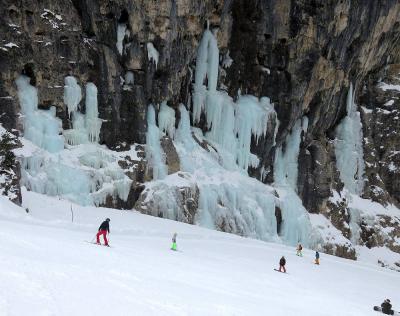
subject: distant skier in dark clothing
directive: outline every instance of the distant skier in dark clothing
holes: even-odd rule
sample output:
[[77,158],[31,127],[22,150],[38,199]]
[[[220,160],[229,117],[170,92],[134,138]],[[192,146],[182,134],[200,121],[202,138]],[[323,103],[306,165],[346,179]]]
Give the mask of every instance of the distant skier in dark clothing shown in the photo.
[[296,249],[297,250],[296,255],[302,257],[302,245],[300,244],[299,243]]
[[391,306],[390,301],[391,300],[387,299],[381,304],[382,312],[383,313],[389,315],[393,315],[394,313],[394,311],[392,309],[392,304]]
[[110,233],[109,224],[110,220],[108,217],[100,226],[98,230],[98,232],[96,236],[97,240],[97,244],[100,244],[100,235],[103,235],[104,240],[105,244],[105,246],[109,246],[108,243],[107,236],[106,238],[107,232]]
[[286,260],[284,256],[282,256],[279,262],[279,272],[283,272],[286,273],[285,264],[286,264]]
[[315,256],[315,264],[319,265],[319,260],[320,256],[318,251],[316,251]]

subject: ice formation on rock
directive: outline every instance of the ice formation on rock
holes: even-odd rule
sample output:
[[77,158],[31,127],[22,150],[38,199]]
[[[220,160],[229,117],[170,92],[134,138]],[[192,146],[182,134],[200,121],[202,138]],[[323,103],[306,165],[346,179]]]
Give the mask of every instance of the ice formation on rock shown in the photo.
[[[64,131],[64,136],[68,144],[75,145],[83,144],[89,142],[98,142],[102,121],[98,116],[97,88],[94,84],[90,82],[86,84],[86,97],[85,101],[86,111],[84,115],[77,110],[77,101],[79,98],[77,93],[81,91],[79,86],[76,82],[75,78],[71,77],[66,77],[66,84],[68,79],[68,85],[64,92],[64,100],[72,117],[72,129]],[[72,104],[70,110],[69,104]]]
[[284,147],[282,146],[277,149],[274,167],[274,180],[276,185],[281,186],[288,186],[297,192],[298,162],[299,148],[301,140],[302,124],[301,120],[298,120],[295,124],[292,130],[290,135],[287,137],[286,142]]
[[158,114],[159,129],[163,132],[166,132],[173,140],[175,136],[175,112],[172,108],[168,106],[166,101],[163,101],[161,104],[159,113]]
[[[211,93],[215,92],[217,87],[218,73],[219,50],[216,39],[208,28],[204,33],[199,46],[197,53],[196,63],[195,80],[193,98],[193,115],[194,123],[199,122],[201,113],[204,109],[208,90]],[[208,88],[203,84],[206,78],[208,79]]]
[[81,88],[78,84],[76,80],[73,76],[67,76],[64,80],[65,85],[64,88],[64,104],[67,106],[69,115],[71,116],[71,113],[76,112],[78,108],[78,106],[82,98],[82,95]]
[[125,75],[125,84],[128,85],[133,85],[134,83],[134,73],[131,71],[127,71]]
[[119,23],[117,27],[117,41],[116,46],[119,53],[121,56],[123,53],[123,39],[124,39],[127,28],[127,25],[124,23]]
[[[228,231],[265,240],[276,241],[280,240],[277,231],[277,224],[275,216],[275,197],[273,188],[269,187],[254,179],[249,177],[238,170],[234,171],[229,171],[220,165],[218,156],[207,152],[193,139],[190,124],[189,114],[184,105],[179,106],[181,119],[176,134],[176,140],[175,144],[180,160],[181,168],[199,188],[199,204],[195,222],[201,226]],[[220,145],[216,144],[217,150],[222,149]],[[168,183],[168,177],[164,181]]]
[[277,149],[274,164],[274,182],[279,195],[278,205],[281,210],[282,216],[281,235],[284,240],[293,245],[300,242],[304,245],[309,246],[315,241],[315,237],[311,238],[312,233],[312,228],[308,213],[302,204],[301,200],[297,194],[298,162],[298,158],[301,140],[301,133],[307,130],[308,120],[305,116],[302,120],[298,120],[295,124],[291,132],[286,139],[285,146],[282,146]]
[[[363,154],[363,137],[361,117],[354,100],[355,97],[352,84],[350,84],[347,99],[346,108],[347,114],[336,128],[335,151],[337,167],[340,173],[340,178],[344,185],[344,191],[347,199],[350,203],[348,208],[350,216],[349,226],[351,233],[351,241],[355,244],[359,243],[361,228],[360,229],[361,219],[361,211],[351,203],[353,199],[358,198],[355,196],[360,196],[363,192],[365,182],[364,177],[365,168]],[[364,217],[364,224],[366,220]]]
[[117,163],[117,157],[108,151],[101,148],[95,144],[91,145],[87,144],[65,150],[55,154],[46,154],[40,151],[36,151],[31,155],[25,157],[21,157],[21,183],[28,189],[36,192],[53,196],[60,196],[83,205],[101,205],[105,203],[108,196],[114,197],[118,197],[122,200],[126,201],[129,194],[132,182],[124,173]]
[[155,110],[153,105],[149,105],[147,115],[147,122],[146,145],[147,143],[146,152],[146,156],[148,161],[148,165],[152,170],[153,175],[153,179],[164,179],[167,175],[167,167],[165,164],[165,156],[160,144],[160,131],[156,124],[156,119]]
[[[210,107],[213,119],[207,120],[212,124],[220,124],[221,131],[215,131],[211,128],[210,132],[206,135],[191,126],[189,113],[184,105],[179,105],[180,119],[175,135],[174,145],[179,156],[181,171],[184,175],[184,180],[174,174],[155,177],[156,181],[152,181],[146,185],[146,200],[152,208],[163,211],[163,217],[174,219],[184,218],[176,193],[180,187],[191,188],[195,184],[199,190],[198,207],[194,222],[205,227],[232,232],[238,234],[270,241],[284,242],[293,245],[301,241],[305,245],[311,245],[314,237],[309,219],[300,199],[292,188],[278,188],[279,197],[277,197],[273,188],[247,176],[238,165],[226,167],[221,161],[225,151],[232,143],[236,146],[240,143],[237,138],[229,140],[224,138],[223,131],[229,131],[228,135],[235,135],[235,121],[234,107],[250,107],[249,111],[241,116],[242,121],[238,122],[236,128],[249,133],[263,134],[265,123],[258,116],[248,119],[257,112],[260,117],[268,119],[268,115],[263,109],[269,105],[266,99],[259,100],[255,97],[245,96],[235,104],[228,103],[231,112],[222,115],[219,108],[214,113]],[[165,166],[162,160],[163,154],[159,144],[160,131],[156,127],[154,107],[150,105],[148,120],[149,129],[148,136],[148,147],[151,164],[158,169]],[[300,134],[305,125],[299,122],[288,143],[292,143],[295,148],[288,151],[287,155],[298,156]],[[282,211],[283,221],[281,227],[278,225],[275,212],[278,205]],[[215,139],[208,152],[198,144],[208,140]],[[286,157],[284,161],[295,161],[294,157]],[[230,101],[228,97],[222,97],[222,101]],[[193,134],[199,139],[194,141]],[[253,124],[246,124],[250,122],[257,122]],[[224,122],[228,125],[223,127]],[[217,102],[217,106],[222,104]]]
[[24,130],[24,137],[30,140],[35,144],[44,149],[52,153],[60,151],[64,148],[64,138],[59,135],[62,128],[61,120],[56,117],[56,111],[55,107],[52,107],[48,110],[38,110],[38,96],[37,89],[30,84],[30,78],[26,76],[22,75],[17,78],[16,82],[22,114],[22,119]]
[[154,46],[152,42],[148,42],[147,45],[148,60],[154,62],[157,69],[157,67],[159,59],[159,53]]
[[[246,170],[249,165],[250,154],[250,148],[252,136],[258,141],[259,137],[265,136],[270,118],[276,118],[276,114],[273,107],[268,97],[264,97],[259,100],[253,96],[240,96],[236,104],[235,119],[235,132],[238,136],[237,163],[242,169]],[[251,163],[251,167],[258,167],[258,164]]]
[[349,93],[348,91],[346,110],[347,108],[347,115],[336,128],[335,151],[337,162],[337,166],[340,173],[340,177],[346,188],[350,193],[359,195],[362,194],[364,186],[364,172],[365,168],[363,154],[363,139],[362,126],[360,114],[357,110],[357,106],[354,101],[353,87],[350,83]]
[[30,78],[21,75],[16,81],[21,108],[23,116],[24,137],[34,143],[25,145],[33,148],[32,153],[20,156],[21,164],[21,184],[29,190],[44,194],[63,197],[84,205],[99,205],[104,204],[108,196],[118,197],[126,202],[129,194],[132,182],[124,173],[117,162],[117,158],[96,144],[87,144],[90,141],[94,143],[98,142],[101,125],[101,121],[98,117],[97,100],[97,87],[92,83],[87,83],[86,88],[86,115],[79,113],[78,107],[81,97],[81,89],[74,77],[70,76],[65,78],[64,101],[72,118],[73,129],[64,132],[66,141],[71,145],[85,144],[83,147],[74,146],[64,150],[64,138],[58,134],[62,129],[61,120],[56,117],[55,106],[46,111],[38,109],[38,98],[37,89],[29,84]]
[[[193,99],[193,119],[194,123],[199,122],[202,111],[206,114],[207,126],[210,130],[206,135],[208,140],[221,144],[225,152],[223,162],[225,166],[231,169],[237,164],[241,169],[247,171],[248,167],[257,167],[259,163],[258,158],[250,152],[250,148],[252,137],[258,140],[258,138],[266,135],[269,119],[276,119],[276,114],[272,104],[270,102],[269,98],[265,97],[259,99],[254,96],[246,95],[239,97],[236,104],[226,92],[218,91],[217,86],[219,63],[219,52],[216,39],[210,30],[207,29],[204,33],[197,53]],[[206,78],[208,83],[207,87],[203,84]]]
[[[147,150],[149,163],[153,170],[153,181],[146,185],[146,202],[151,201],[151,207],[162,210],[171,210],[163,212],[163,216],[172,219],[180,218],[182,210],[177,203],[176,191],[181,185],[187,188],[192,187],[191,183],[195,183],[199,191],[197,212],[195,218],[195,223],[207,227],[231,232],[270,241],[281,241],[293,245],[301,241],[304,245],[311,245],[315,240],[308,215],[295,191],[297,183],[297,162],[302,131],[307,129],[307,117],[299,121],[288,138],[285,150],[278,149],[276,167],[279,198],[274,188],[248,176],[246,171],[249,166],[258,167],[258,157],[250,152],[252,139],[257,142],[260,137],[265,137],[269,122],[273,119],[278,127],[276,113],[269,99],[247,95],[239,96],[236,102],[225,92],[217,90],[218,68],[218,49],[216,40],[211,31],[206,30],[199,46],[196,67],[193,100],[193,123],[199,122],[201,113],[204,113],[208,130],[205,134],[198,128],[191,127],[189,113],[184,105],[179,105],[180,121],[175,131],[175,112],[163,101],[158,117],[158,128],[156,124],[154,107],[150,104],[148,112]],[[174,138],[174,145],[179,156],[181,170],[185,175],[186,182],[182,184],[175,175],[167,175],[164,157],[160,144],[160,131],[166,132],[169,136]],[[276,210],[277,206],[281,209],[283,221],[281,226],[277,221]],[[204,83],[206,78],[208,82],[206,87]]]
[[86,84],[86,99],[85,106],[86,104],[85,125],[88,132],[88,137],[91,142],[99,142],[99,137],[101,126],[102,121],[98,117],[97,89],[97,87],[92,83],[90,82]]

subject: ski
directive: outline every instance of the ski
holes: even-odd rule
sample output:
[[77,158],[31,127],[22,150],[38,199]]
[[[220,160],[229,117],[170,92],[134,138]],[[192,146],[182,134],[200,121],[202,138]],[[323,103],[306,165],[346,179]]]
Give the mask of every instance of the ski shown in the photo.
[[[374,305],[373,310],[381,313],[384,314],[382,311],[382,308],[379,306],[375,306]],[[394,311],[395,312],[391,315],[400,315],[400,312]]]
[[107,245],[107,246],[103,244],[99,244],[95,242],[87,241],[85,239],[85,242],[91,244],[99,246],[102,246],[110,248],[112,247],[109,245]]
[[171,251],[178,252],[184,252],[182,250],[174,249],[170,248]]
[[277,269],[275,269],[273,270],[281,273],[288,274],[287,272],[280,271]]

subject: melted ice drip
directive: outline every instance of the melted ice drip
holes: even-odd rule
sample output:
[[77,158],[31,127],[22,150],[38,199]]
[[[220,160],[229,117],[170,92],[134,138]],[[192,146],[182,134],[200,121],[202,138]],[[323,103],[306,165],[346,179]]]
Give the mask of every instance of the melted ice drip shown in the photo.
[[62,128],[61,120],[56,117],[56,111],[55,107],[52,107],[48,110],[38,110],[38,97],[37,90],[34,86],[30,85],[30,78],[26,76],[22,75],[16,80],[16,82],[21,109],[23,116],[24,137],[30,140],[38,146],[52,153],[58,152],[64,148],[64,138],[58,134]]
[[344,184],[346,189],[351,193],[361,195],[364,187],[364,179],[363,177],[365,168],[363,156],[363,138],[361,118],[354,100],[353,87],[351,83],[347,98],[347,115],[337,127],[336,129],[335,152],[337,160],[337,166],[340,172],[340,177]]

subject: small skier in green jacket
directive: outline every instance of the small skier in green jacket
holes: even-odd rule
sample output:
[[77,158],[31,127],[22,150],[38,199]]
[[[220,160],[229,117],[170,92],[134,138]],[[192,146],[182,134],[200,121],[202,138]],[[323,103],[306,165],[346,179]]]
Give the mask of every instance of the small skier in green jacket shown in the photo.
[[177,251],[177,246],[176,241],[177,233],[175,232],[172,238],[172,245],[171,250]]

